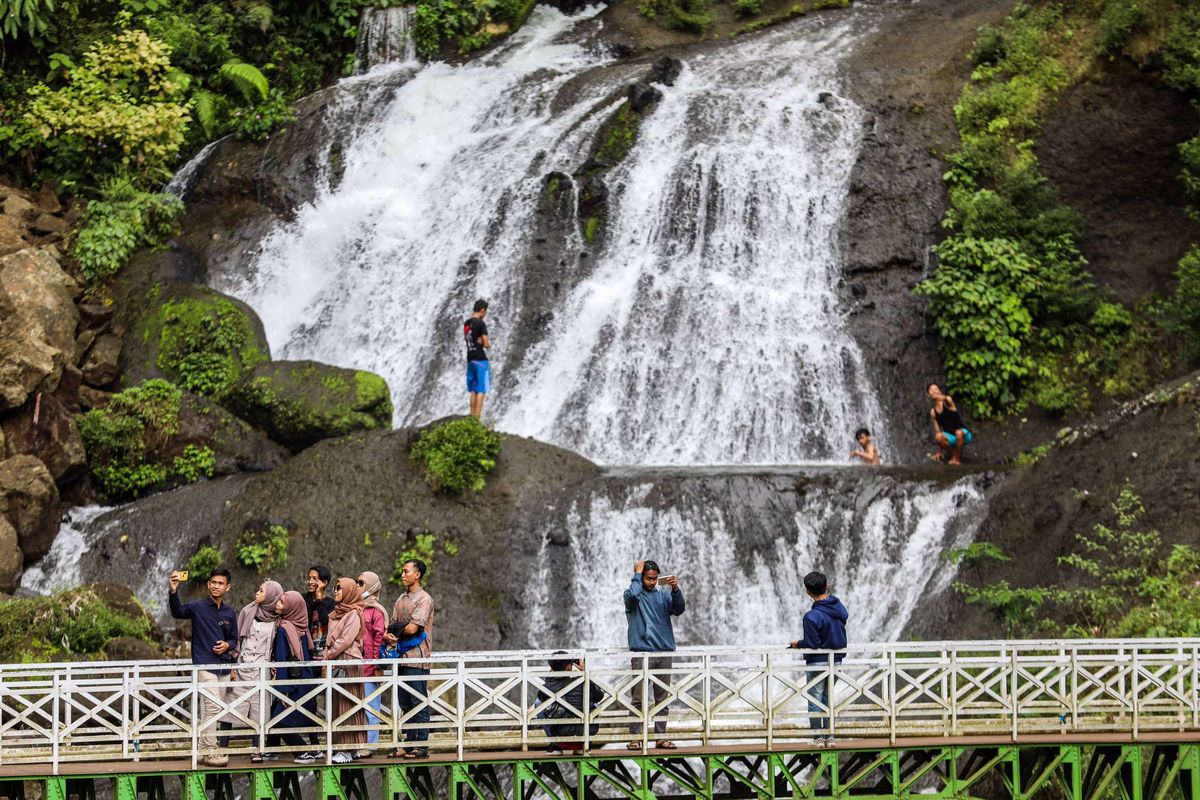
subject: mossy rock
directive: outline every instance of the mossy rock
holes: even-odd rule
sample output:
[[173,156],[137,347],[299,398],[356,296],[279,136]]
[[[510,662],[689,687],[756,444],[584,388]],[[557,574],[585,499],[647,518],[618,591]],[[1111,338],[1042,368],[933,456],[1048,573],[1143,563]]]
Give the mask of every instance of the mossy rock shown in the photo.
[[36,662],[105,658],[108,653],[107,646],[117,640],[123,640],[128,651],[134,640],[143,644],[138,648],[142,657],[159,652],[156,643],[161,639],[160,632],[142,606],[126,587],[99,583],[69,590],[49,597],[11,598],[0,604],[0,653],[5,661]]
[[223,404],[243,419],[261,428],[274,440],[297,452],[323,439],[341,436],[358,431],[391,428],[393,410],[389,388],[383,378],[371,372],[351,370],[310,361],[277,361],[257,365],[242,376],[224,395]]
[[152,378],[164,378],[190,392],[218,398],[249,368],[270,359],[270,352],[261,321],[250,307],[238,300],[202,285],[175,281],[144,284],[138,297],[130,302],[124,313],[128,327],[121,354],[121,382],[124,387]]

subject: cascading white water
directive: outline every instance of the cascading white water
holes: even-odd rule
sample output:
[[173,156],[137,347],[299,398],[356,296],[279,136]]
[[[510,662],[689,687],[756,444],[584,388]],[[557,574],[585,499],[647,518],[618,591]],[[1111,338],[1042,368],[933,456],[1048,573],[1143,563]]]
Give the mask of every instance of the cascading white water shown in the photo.
[[80,560],[93,542],[111,532],[112,525],[96,524],[97,518],[112,509],[97,505],[73,507],[66,514],[49,551],[34,565],[25,570],[21,577],[21,588],[32,593],[50,594],[79,586],[83,581],[80,574]]
[[417,61],[416,46],[412,30],[416,7],[411,5],[382,8],[374,7],[364,9],[360,19],[356,51],[355,72],[359,74],[364,73],[376,66],[392,62],[408,63]]
[[[653,557],[666,573],[678,574],[690,610],[674,622],[680,644],[783,644],[801,635],[801,618],[810,605],[803,589],[803,576],[813,569],[830,575],[832,590],[850,609],[849,637],[854,641],[889,641],[901,635],[921,597],[944,590],[955,571],[940,554],[972,541],[984,500],[974,480],[969,478],[944,488],[925,483],[896,483],[886,487],[872,481],[809,489],[797,510],[779,515],[770,503],[748,510],[726,502],[719,485],[664,506],[650,496],[662,487],[650,479],[614,496],[603,495],[576,501],[565,515],[569,541],[570,586],[548,566],[551,530],[546,530],[538,579],[532,587],[531,642],[536,646],[624,646],[626,625],[620,601],[636,560]],[[567,609],[548,607],[547,592],[559,592],[561,586],[571,598]]]
[[[837,93],[837,59],[855,39],[850,21],[816,20],[694,57],[643,124],[633,152],[608,178],[614,189],[606,247],[562,276],[571,289],[554,307],[535,310],[552,321],[543,334],[515,329],[542,176],[553,170],[573,173],[587,155],[589,138],[603,118],[593,111],[632,77],[628,70],[596,70],[606,57],[563,39],[580,21],[540,7],[505,49],[466,66],[428,65],[396,92],[390,109],[347,149],[344,179],[267,239],[247,279],[221,285],[258,309],[279,358],[311,358],[375,370],[390,381],[399,424],[415,424],[465,409],[461,323],[476,295],[490,297],[495,386],[487,413],[502,430],[545,439],[606,463],[784,463],[841,458],[858,424],[887,433],[857,346],[847,334],[837,307],[838,231],[863,117],[849,100],[821,101],[823,93]],[[527,356],[508,370],[505,345],[525,337]],[[572,78],[591,71],[591,80],[573,82],[565,100],[559,90]]]

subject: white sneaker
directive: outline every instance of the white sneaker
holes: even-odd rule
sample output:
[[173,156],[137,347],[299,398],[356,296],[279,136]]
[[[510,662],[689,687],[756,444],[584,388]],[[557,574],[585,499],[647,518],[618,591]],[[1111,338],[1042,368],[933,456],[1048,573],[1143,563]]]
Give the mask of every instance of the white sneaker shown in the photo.
[[298,755],[293,759],[294,763],[303,764],[309,764],[314,763],[320,760],[320,755],[315,752],[305,752]]
[[332,757],[332,762],[336,764],[344,764],[351,763],[355,760],[353,756],[350,752],[342,751],[338,751]]
[[809,744],[815,747],[824,747],[826,743],[826,737],[822,736],[814,736],[809,740]]
[[228,766],[229,760],[228,756],[222,755],[213,754],[205,756],[201,760],[201,764],[205,766],[216,767],[224,767]]

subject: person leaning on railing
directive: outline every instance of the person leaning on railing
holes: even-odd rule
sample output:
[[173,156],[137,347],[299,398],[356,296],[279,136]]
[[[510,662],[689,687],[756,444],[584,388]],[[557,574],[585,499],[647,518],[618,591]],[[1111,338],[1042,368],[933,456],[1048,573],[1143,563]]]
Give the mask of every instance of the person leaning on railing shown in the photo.
[[217,754],[217,721],[221,711],[220,702],[225,702],[230,676],[230,667],[238,658],[236,641],[237,619],[232,608],[224,604],[224,598],[231,585],[231,575],[227,569],[217,568],[212,571],[207,582],[208,597],[186,603],[180,602],[177,592],[181,577],[174,571],[169,577],[169,605],[172,618],[191,620],[191,659],[194,666],[204,668],[197,671],[197,680],[205,686],[206,694],[215,696],[219,701],[203,695],[201,729],[198,744],[202,763],[207,766],[222,767],[228,765],[228,756]]

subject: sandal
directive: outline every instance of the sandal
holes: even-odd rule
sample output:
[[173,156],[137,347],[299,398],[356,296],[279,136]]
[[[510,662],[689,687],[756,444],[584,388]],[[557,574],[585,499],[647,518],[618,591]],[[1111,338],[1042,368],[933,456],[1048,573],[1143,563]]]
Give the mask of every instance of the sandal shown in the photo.
[[403,758],[407,757],[408,751],[403,748],[397,748],[389,753],[388,754],[388,758],[396,759]]
[[405,751],[403,758],[407,760],[415,760],[428,758],[429,754],[427,748],[420,747],[422,748],[413,748]]
[[677,749],[676,744],[671,741],[667,740],[660,740],[656,742],[656,747],[659,749],[663,749],[668,750]]
[[633,751],[639,751],[643,749],[642,742],[639,740],[628,742],[627,749]]
[[259,753],[253,753],[250,757],[250,762],[253,764],[260,764],[264,763],[264,758],[263,754]]

